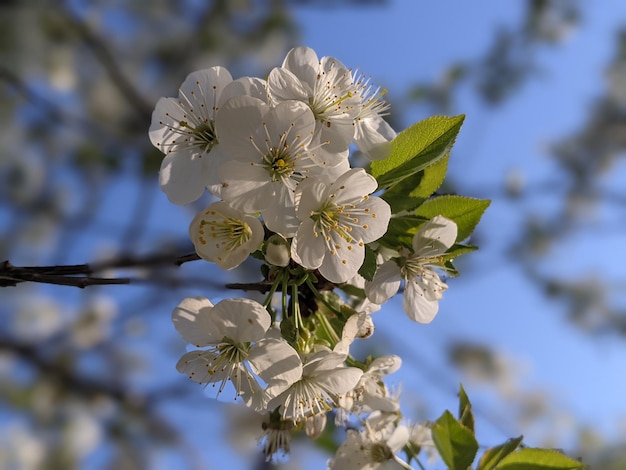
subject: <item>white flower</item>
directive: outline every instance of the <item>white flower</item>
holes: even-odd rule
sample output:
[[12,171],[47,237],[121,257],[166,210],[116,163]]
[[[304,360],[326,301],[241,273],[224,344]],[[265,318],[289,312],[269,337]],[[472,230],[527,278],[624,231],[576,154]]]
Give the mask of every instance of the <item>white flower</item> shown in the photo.
[[377,304],[382,304],[395,294],[399,289],[403,278],[405,282],[403,298],[403,307],[406,313],[412,320],[422,323],[430,323],[438,311],[438,302],[442,297],[447,285],[441,281],[434,269],[441,266],[440,258],[455,242],[457,235],[457,226],[453,221],[441,216],[436,216],[430,221],[423,225],[413,238],[412,245],[412,252],[404,248],[400,252],[401,258],[387,261],[379,267],[372,281],[367,283],[365,288],[368,299]]
[[355,386],[362,374],[361,369],[344,366],[345,355],[326,350],[321,350],[305,358],[300,377],[294,381],[289,380],[272,382],[266,390],[269,399],[268,410],[280,407],[279,411],[283,420],[291,420],[295,422],[299,422],[313,415],[324,414],[331,409],[329,404],[335,404],[338,396],[347,392]]
[[389,413],[393,413],[399,411],[399,406],[398,397],[390,394],[383,380],[384,377],[396,371],[400,368],[402,362],[400,357],[394,355],[378,357],[373,361],[364,372],[357,385],[351,390],[340,398],[339,402],[340,408],[336,416],[336,424],[341,425],[347,421],[351,413],[356,415],[378,411]]
[[149,134],[152,143],[165,154],[159,176],[160,185],[170,201],[176,204],[186,204],[194,201],[200,197],[206,186],[219,197],[219,183],[215,169],[227,157],[219,151],[218,138],[215,127],[215,118],[216,112],[224,101],[230,97],[245,94],[260,97],[265,95],[263,81],[255,78],[246,77],[233,81],[229,71],[223,67],[218,66],[191,73],[181,85],[178,98],[160,98],[153,113]]
[[277,457],[284,457],[289,455],[293,426],[293,421],[276,420],[271,414],[268,420],[263,422],[263,434],[259,440],[259,445],[262,446],[264,455],[268,461],[272,461]]
[[314,143],[323,145],[313,158],[329,165],[347,156],[347,152],[354,135],[354,121],[361,111],[361,97],[353,82],[350,70],[334,57],[324,57],[320,60],[314,50],[306,47],[298,47],[289,51],[281,67],[273,68],[268,77],[268,89],[271,97],[277,104],[289,100],[298,100],[309,106],[315,116],[316,126]]
[[380,160],[386,158],[389,154],[391,150],[391,141],[396,137],[396,133],[391,127],[383,118],[389,108],[388,103],[381,99],[385,92],[379,88],[375,88],[370,84],[369,80],[361,76],[357,79],[355,74],[356,87],[362,102],[361,110],[355,121],[355,128],[354,141],[359,149],[369,158],[373,160]]
[[234,98],[225,103],[218,114],[217,128],[223,150],[232,156],[232,160],[223,164],[220,169],[220,179],[222,183],[221,197],[234,207],[248,213],[260,211],[267,227],[286,237],[294,236],[298,223],[295,213],[295,191],[299,182],[308,176],[330,171],[327,177],[332,179],[332,170],[322,168],[311,160],[308,147],[314,133],[315,121],[310,108],[298,101],[284,101],[272,109],[260,99],[243,96]]
[[386,232],[391,213],[389,205],[378,197],[368,195],[377,189],[377,181],[362,169],[356,168],[345,173],[332,184],[310,179],[301,184],[297,192],[301,198],[296,212],[298,217],[302,221],[293,240],[291,248],[292,258],[298,263],[308,269],[318,269],[327,280],[336,283],[346,282],[354,276],[362,265],[365,254],[365,244],[378,239]]
[[366,420],[364,428],[360,431],[349,430],[347,439],[339,448],[335,456],[329,463],[329,470],[375,470],[410,469],[410,466],[395,454],[404,447],[409,437],[409,430],[404,426],[395,424],[396,415],[375,412]]
[[265,357],[265,351],[259,351],[260,345],[255,343],[262,339],[271,324],[271,317],[264,307],[257,302],[247,299],[225,299],[214,306],[208,299],[201,297],[185,298],[172,313],[172,320],[181,337],[199,348],[205,347],[208,349],[191,351],[183,355],[176,365],[178,371],[185,374],[192,380],[198,383],[220,383],[218,394],[222,392],[227,382],[232,381],[238,396],[245,395],[244,399],[249,406],[256,397],[255,406],[259,403],[258,397],[263,394],[255,376],[251,372],[249,366],[256,370],[255,359]]
[[204,259],[215,263],[223,269],[227,270],[235,268],[243,262],[250,254],[258,249],[264,240],[264,230],[260,221],[256,218],[231,208],[227,203],[219,201],[212,204],[196,215],[189,226],[189,234],[199,256]]
[[430,427],[423,424],[417,423],[409,428],[409,445],[413,447],[413,450],[417,456],[422,450],[426,453],[428,461],[432,463],[436,460],[437,454],[435,444],[432,438],[432,432]]

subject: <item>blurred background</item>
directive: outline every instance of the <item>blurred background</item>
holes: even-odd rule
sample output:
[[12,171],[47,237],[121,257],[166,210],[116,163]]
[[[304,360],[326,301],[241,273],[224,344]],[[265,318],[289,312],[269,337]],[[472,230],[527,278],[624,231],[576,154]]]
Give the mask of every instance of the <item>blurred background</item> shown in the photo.
[[[101,0],[6,0],[0,3],[0,258],[16,266],[95,265],[108,268],[98,275],[133,278],[131,284],[76,287],[37,283],[18,283],[0,277],[0,452],[0,469],[144,469],[274,468],[263,461],[255,440],[261,435],[260,420],[224,393],[220,399],[174,370],[186,346],[171,325],[170,313],[185,295],[204,295],[215,301],[241,293],[224,289],[224,283],[259,280],[258,265],[251,263],[227,274],[200,260],[176,266],[175,260],[194,251],[187,237],[187,225],[209,198],[187,207],[172,206],[158,188],[157,177],[162,155],[148,141],[151,111],[160,96],[174,96],[188,72],[216,65],[228,66],[233,76],[265,76],[294,45],[305,45],[361,71],[388,90],[392,124],[398,131],[432,114],[468,115],[449,162],[449,176],[440,191],[493,200],[471,242],[481,248],[457,262],[461,277],[451,279],[437,318],[429,325],[414,324],[404,315],[398,298],[373,315],[377,330],[360,352],[401,355],[404,367],[387,381],[401,391],[403,414],[413,421],[434,420],[446,409],[456,410],[458,385],[462,381],[475,407],[478,441],[486,448],[523,433],[527,445],[559,448],[597,469],[626,469],[626,145],[626,6],[614,1],[541,0],[412,2],[397,0],[236,0]],[[293,442],[291,459],[278,468],[324,468],[329,448],[304,439]]]

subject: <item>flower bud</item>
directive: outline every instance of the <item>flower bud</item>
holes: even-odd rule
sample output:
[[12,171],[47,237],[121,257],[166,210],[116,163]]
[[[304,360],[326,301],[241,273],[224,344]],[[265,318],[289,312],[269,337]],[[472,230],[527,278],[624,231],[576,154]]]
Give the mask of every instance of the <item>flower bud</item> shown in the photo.
[[268,263],[277,266],[284,267],[288,265],[290,261],[290,249],[286,240],[282,236],[275,234],[268,239],[266,246],[265,258]]

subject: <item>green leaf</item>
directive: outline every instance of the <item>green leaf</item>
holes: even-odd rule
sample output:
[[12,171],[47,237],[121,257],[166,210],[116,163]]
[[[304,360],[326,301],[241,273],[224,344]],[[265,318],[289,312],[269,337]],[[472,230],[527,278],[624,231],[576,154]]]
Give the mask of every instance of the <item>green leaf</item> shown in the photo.
[[418,228],[428,220],[426,218],[409,215],[408,216],[392,217],[390,220],[387,231],[383,237],[376,241],[380,244],[389,248],[396,250],[403,246],[411,249],[413,235],[420,229]]
[[446,175],[448,160],[448,154],[441,159],[423,170],[400,181],[382,194],[381,198],[388,202],[392,209],[392,213],[398,213],[402,211],[410,211],[415,209],[433,194],[441,185]]
[[521,443],[524,437],[522,436],[515,438],[508,439],[504,444],[487,449],[481,458],[479,463],[478,470],[493,470],[500,461],[516,449]]
[[446,410],[438,420],[433,424],[432,431],[433,440],[441,458],[450,470],[467,470],[473,461],[478,449],[478,444],[472,431],[458,422],[450,412]]
[[426,201],[414,212],[415,215],[430,219],[438,215],[441,215],[454,221],[458,227],[457,241],[461,241],[467,238],[474,230],[481,218],[484,212],[490,204],[490,200],[483,200],[460,196],[452,195],[446,195],[433,198]]
[[459,132],[465,116],[460,115],[455,117],[435,116],[419,122],[401,132],[392,142],[392,149],[390,154],[386,159],[372,162],[370,172],[378,181],[379,188],[388,188],[396,184],[406,177],[413,175],[448,155]]
[[556,450],[535,448],[525,448],[509,454],[500,461],[494,468],[494,470],[574,470],[581,469],[585,466],[580,462],[571,458]]
[[462,385],[461,384],[459,395],[459,420],[461,424],[473,432],[474,432],[474,418],[470,402],[468,397]]
[[374,251],[370,247],[366,245],[365,248],[365,258],[363,263],[361,267],[358,272],[364,278],[370,282],[373,278],[377,268],[376,259],[376,255]]

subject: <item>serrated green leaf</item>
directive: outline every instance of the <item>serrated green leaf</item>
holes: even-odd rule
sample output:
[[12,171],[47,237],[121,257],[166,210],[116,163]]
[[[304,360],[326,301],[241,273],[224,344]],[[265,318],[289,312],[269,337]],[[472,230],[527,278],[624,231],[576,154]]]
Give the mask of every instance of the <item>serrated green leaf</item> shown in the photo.
[[401,132],[392,142],[392,149],[390,154],[386,159],[372,162],[370,172],[378,181],[379,188],[388,188],[398,183],[403,179],[416,173],[435,163],[449,154],[463,122],[465,115],[460,115],[455,117],[435,116],[419,122]]
[[474,418],[470,401],[462,385],[460,385],[459,400],[459,422],[467,428],[474,433]]
[[478,470],[494,470],[496,465],[504,458],[516,449],[521,443],[523,439],[523,436],[515,438],[511,438],[504,443],[486,450],[479,462]]
[[531,448],[525,448],[509,454],[500,461],[494,468],[494,470],[575,470],[585,468],[582,463],[569,457],[558,451],[549,449]]
[[450,470],[466,470],[470,466],[474,459],[478,448],[478,444],[472,431],[458,422],[450,412],[446,410],[438,420],[433,424],[432,431],[433,440],[441,458]]
[[457,224],[458,230],[457,241],[462,241],[471,235],[491,201],[453,195],[446,195],[437,197],[427,200],[414,211],[414,215],[430,219],[438,215],[441,215],[452,220]]
[[381,198],[388,202],[392,209],[392,213],[398,213],[402,211],[410,211],[415,209],[427,199],[441,186],[446,174],[449,157],[448,154],[441,159],[423,170],[400,181],[382,194]]

